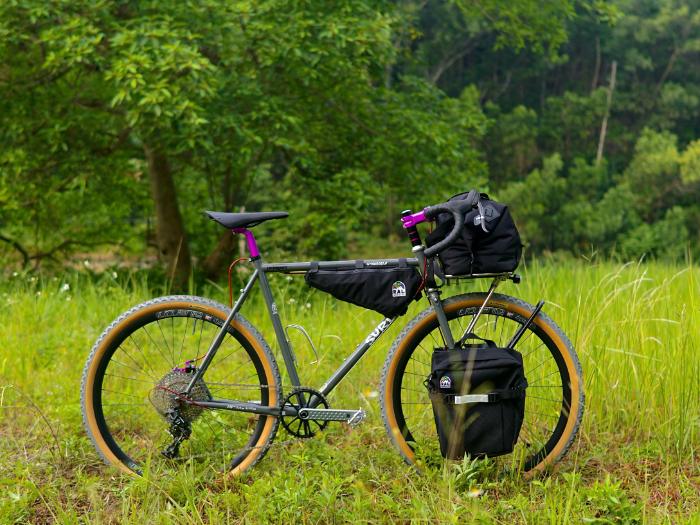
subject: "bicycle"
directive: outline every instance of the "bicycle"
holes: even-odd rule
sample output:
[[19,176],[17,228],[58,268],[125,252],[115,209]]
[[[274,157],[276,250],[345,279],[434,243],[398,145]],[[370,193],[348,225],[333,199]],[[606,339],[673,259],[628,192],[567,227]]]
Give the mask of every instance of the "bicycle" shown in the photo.
[[[427,271],[438,253],[456,240],[471,203],[446,202],[415,213],[403,212],[401,220],[413,247],[414,258],[338,261],[264,263],[251,228],[266,221],[288,217],[286,212],[229,213],[207,212],[210,218],[237,234],[244,234],[254,270],[232,308],[195,296],[171,296],[154,299],[129,309],[106,328],[92,348],[82,376],[82,409],[85,428],[102,459],[126,472],[141,474],[145,464],[202,462],[238,474],[252,467],[266,454],[276,436],[280,423],[293,438],[310,438],[335,420],[355,425],[365,417],[364,410],[330,408],[328,395],[400,315],[385,316],[319,389],[303,386],[266,274],[271,273],[299,274],[317,270],[348,270],[360,266],[384,270],[409,267],[421,277],[420,293],[426,296],[430,305],[404,326],[385,359],[380,385],[381,415],[390,440],[408,464],[414,464],[436,439],[433,417],[424,382],[430,371],[430,351],[436,347],[455,348],[456,335],[476,333],[502,345],[506,340],[522,354],[529,387],[524,420],[513,456],[525,473],[545,470],[555,464],[571,447],[580,425],[584,404],[581,366],[570,341],[559,327],[542,311],[543,301],[534,306],[494,291],[505,280],[520,281],[514,272],[444,277],[447,284],[458,279],[492,279],[488,291],[463,294],[441,299],[441,289]],[[292,389],[284,393],[276,358],[259,331],[239,313],[256,282],[260,287]],[[452,213],[456,225],[444,240],[426,249],[416,227],[441,213]]]

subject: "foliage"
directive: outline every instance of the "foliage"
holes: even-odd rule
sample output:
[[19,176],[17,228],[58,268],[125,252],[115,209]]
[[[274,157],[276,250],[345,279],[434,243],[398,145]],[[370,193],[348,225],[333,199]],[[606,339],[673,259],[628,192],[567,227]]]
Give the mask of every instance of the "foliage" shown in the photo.
[[[586,411],[577,443],[556,472],[530,480],[497,467],[497,462],[464,461],[444,469],[438,449],[420,474],[405,464],[389,442],[380,416],[376,391],[386,351],[407,320],[399,319],[337,387],[330,399],[332,407],[366,409],[369,418],[355,430],[335,422],[314,439],[290,442],[281,434],[264,460],[245,476],[233,480],[212,472],[213,480],[200,479],[195,465],[185,466],[169,476],[127,477],[102,464],[82,426],[79,397],[82,366],[99,332],[125,309],[158,293],[141,275],[74,273],[43,278],[20,273],[0,282],[0,309],[6,313],[0,344],[0,523],[226,523],[369,522],[530,523],[688,523],[700,512],[697,469],[700,440],[700,391],[696,385],[700,369],[699,310],[700,272],[695,265],[651,262],[637,265],[562,259],[526,266],[521,284],[502,283],[504,293],[520,296],[532,304],[546,297],[545,311],[567,332],[582,361],[586,392]],[[290,331],[304,384],[319,385],[375,326],[379,316],[316,292],[308,298],[295,292],[284,279],[272,283],[283,321],[303,324],[319,350],[319,362],[301,334]],[[256,296],[243,312],[272,343],[275,335]],[[197,292],[225,302],[226,293],[210,287]],[[429,305],[424,300],[411,306],[409,318]],[[445,294],[458,293],[459,288],[443,288]]]
[[[474,186],[510,202],[531,254],[559,251],[673,258],[696,250],[700,238],[699,167],[700,78],[696,64],[700,46],[700,6],[693,0],[454,1],[450,2],[382,1],[298,2],[292,7],[280,0],[175,2],[8,0],[0,8],[0,257],[30,267],[53,259],[60,265],[71,252],[103,250],[159,255],[169,265],[175,254],[165,244],[168,233],[201,262],[219,252],[227,259],[235,246],[201,214],[202,209],[242,210],[288,209],[291,218],[260,232],[274,231],[274,256],[343,257],[350,241],[371,235],[387,238],[400,233],[397,216],[405,208],[418,209]],[[172,181],[174,194],[160,191],[164,181]],[[614,90],[610,92],[613,61],[617,64]]]

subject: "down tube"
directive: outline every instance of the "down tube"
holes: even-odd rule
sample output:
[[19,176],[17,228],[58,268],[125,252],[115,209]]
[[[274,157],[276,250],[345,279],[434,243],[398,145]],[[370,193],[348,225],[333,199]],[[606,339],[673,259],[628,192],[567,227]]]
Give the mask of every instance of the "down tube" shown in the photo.
[[324,396],[328,395],[354,366],[374,343],[393,323],[397,317],[392,318],[385,318],[348,357],[333,374],[321,388],[320,391]]

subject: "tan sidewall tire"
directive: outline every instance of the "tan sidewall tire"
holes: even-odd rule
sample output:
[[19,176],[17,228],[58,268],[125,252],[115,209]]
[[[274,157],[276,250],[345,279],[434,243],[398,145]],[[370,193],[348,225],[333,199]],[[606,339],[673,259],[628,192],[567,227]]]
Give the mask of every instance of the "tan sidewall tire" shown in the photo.
[[[533,322],[550,337],[559,350],[566,365],[571,382],[571,406],[568,420],[560,439],[543,460],[529,472],[542,471],[554,464],[564,456],[570,447],[578,431],[583,413],[584,399],[582,388],[582,374],[580,364],[570,341],[550,318],[541,312]],[[381,383],[382,403],[382,415],[389,438],[409,464],[414,464],[415,458],[414,454],[401,432],[394,412],[392,387],[396,376],[397,368],[403,354],[408,351],[413,338],[425,327],[436,322],[436,315],[430,307],[417,315],[404,329],[395,340],[385,362]],[[500,309],[520,315],[525,318],[529,317],[534,307],[518,299],[495,293],[487,306]],[[479,293],[456,296],[445,300],[443,304],[447,314],[466,308],[481,306],[486,294]]]
[[[152,300],[137,306],[123,314],[108,327],[98,339],[93,348],[84,370],[82,382],[82,406],[84,425],[97,450],[106,462],[129,474],[136,473],[116,456],[109,447],[97,424],[93,401],[93,392],[97,369],[105,353],[117,336],[124,330],[128,330],[131,324],[158,311],[174,309],[191,309],[203,312],[224,321],[228,315],[227,308],[222,304],[203,298],[191,296],[171,296]],[[276,362],[269,347],[257,330],[243,316],[237,315],[230,325],[251,344],[262,364],[269,387],[268,406],[279,406],[281,401],[281,380]],[[250,453],[229,473],[237,475],[250,468],[264,456],[275,435],[280,420],[275,417],[267,417],[261,434]]]

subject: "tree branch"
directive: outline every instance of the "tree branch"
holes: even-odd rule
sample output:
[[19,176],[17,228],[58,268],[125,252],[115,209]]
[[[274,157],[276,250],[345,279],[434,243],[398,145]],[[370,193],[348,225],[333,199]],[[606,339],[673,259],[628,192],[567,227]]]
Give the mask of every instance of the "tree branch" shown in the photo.
[[472,51],[476,45],[477,39],[471,38],[464,42],[450,54],[441,60],[435,69],[428,75],[430,83],[436,85],[441,77],[456,61],[462,58]]
[[2,235],[0,235],[0,240],[9,244],[17,251],[22,255],[23,260],[22,267],[25,268],[29,263],[30,257],[27,251],[19,242],[15,240]]
[[67,251],[71,247],[75,246],[86,247],[93,247],[103,245],[120,245],[123,243],[116,242],[112,239],[108,240],[88,241],[82,241],[73,239],[69,239],[63,241],[49,250],[38,252],[29,256],[29,259],[40,262],[42,259],[47,258],[55,259],[54,254]]

